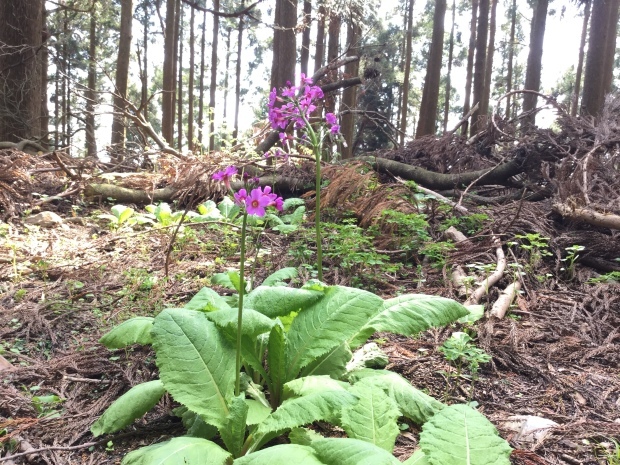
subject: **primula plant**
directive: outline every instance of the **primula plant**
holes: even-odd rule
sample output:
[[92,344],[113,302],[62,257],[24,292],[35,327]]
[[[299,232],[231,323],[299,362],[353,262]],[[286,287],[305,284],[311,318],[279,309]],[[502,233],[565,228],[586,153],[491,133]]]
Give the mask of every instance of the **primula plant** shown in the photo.
[[[340,130],[337,116],[332,113],[325,114],[325,121],[318,124],[310,124],[311,117],[320,100],[325,97],[320,87],[313,85],[313,80],[302,74],[300,86],[294,86],[289,83],[279,91],[274,87],[269,96],[268,109],[269,120],[273,129],[280,131],[280,140],[285,150],[290,150],[293,143],[299,143],[310,148],[315,159],[316,165],[315,196],[315,227],[317,254],[317,264],[318,278],[321,282],[323,278],[322,261],[322,239],[320,227],[321,171],[321,148],[325,137],[332,137],[338,135]],[[287,134],[289,128],[295,129],[304,135],[297,137]],[[288,155],[277,148],[276,155],[285,157]]]

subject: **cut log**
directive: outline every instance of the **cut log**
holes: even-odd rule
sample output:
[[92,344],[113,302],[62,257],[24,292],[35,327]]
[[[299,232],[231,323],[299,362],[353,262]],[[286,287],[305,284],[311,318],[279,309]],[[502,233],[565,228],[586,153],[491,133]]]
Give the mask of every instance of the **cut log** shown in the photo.
[[589,209],[569,206],[563,203],[554,203],[552,209],[556,212],[566,218],[577,221],[581,221],[596,226],[619,230],[620,230],[620,216],[610,213],[600,213]]

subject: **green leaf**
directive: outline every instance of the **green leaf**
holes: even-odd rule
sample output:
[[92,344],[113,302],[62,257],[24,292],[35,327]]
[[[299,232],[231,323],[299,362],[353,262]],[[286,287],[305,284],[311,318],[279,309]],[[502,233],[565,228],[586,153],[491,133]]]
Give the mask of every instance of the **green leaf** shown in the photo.
[[288,382],[284,386],[284,397],[287,398],[305,396],[310,394],[323,392],[326,391],[348,391],[351,386],[345,382],[336,380],[328,376],[307,376],[309,377],[298,378]]
[[463,305],[453,300],[441,297],[424,295],[409,294],[386,300],[380,312],[370,320],[360,332],[351,340],[351,346],[356,347],[362,344],[375,332],[391,332],[409,337],[420,332],[436,326],[444,326],[469,313]]
[[289,346],[287,362],[287,380],[294,379],[302,368],[354,336],[382,306],[383,299],[367,291],[339,286],[332,286],[327,289],[323,298],[310,307],[300,313],[293,321],[288,333]]
[[208,287],[204,287],[183,307],[187,309],[206,312],[210,312],[218,310],[225,310],[231,308],[223,298],[216,292]]
[[173,409],[174,414],[180,417],[184,427],[186,428],[187,436],[197,437],[205,439],[211,439],[218,434],[218,430],[212,425],[207,424],[199,415],[183,406]]
[[127,454],[122,461],[120,465],[230,465],[233,463],[232,456],[218,445],[206,439],[190,437],[178,437],[165,442],[156,444],[138,449]]
[[243,394],[233,398],[229,405],[230,412],[225,425],[220,429],[220,433],[222,440],[226,446],[227,450],[237,457],[240,455],[245,440],[246,426],[246,421],[248,414],[249,407],[245,401]]
[[152,343],[152,338],[151,333],[153,326],[153,317],[134,317],[116,326],[110,331],[100,338],[99,342],[109,349],[118,349],[126,347],[133,344],[142,344],[146,345]]
[[229,220],[232,220],[239,214],[240,210],[239,206],[234,203],[229,197],[225,197],[219,204],[217,208],[218,208],[222,215]]
[[217,208],[215,202],[211,200],[208,200],[197,206],[197,208],[200,214],[204,217],[210,219],[217,219],[222,218],[222,214]]
[[400,465],[400,462],[390,453],[379,447],[367,442],[355,439],[343,438],[327,438],[314,441],[309,445],[314,450],[316,455],[324,465]]
[[166,388],[175,399],[203,417],[209,423],[221,428],[229,414],[227,400],[232,396],[235,374],[235,366],[232,362],[235,358],[235,351],[212,322],[208,321],[204,313],[183,309],[166,309],[155,318],[153,330],[154,347],[157,355],[157,364],[160,370],[160,376]]
[[225,273],[218,273],[212,276],[211,281],[212,284],[215,284],[235,290],[239,293],[240,287],[240,277],[238,271],[230,271]]
[[245,297],[244,306],[255,310],[271,318],[287,315],[293,311],[297,311],[309,307],[320,299],[324,295],[319,292],[280,286],[275,287],[263,285],[256,288]]
[[446,407],[432,417],[423,427],[419,444],[431,465],[510,465],[509,457],[512,450],[506,441],[498,436],[496,428],[480,413],[467,405],[459,404]]
[[290,208],[294,207],[305,206],[305,200],[304,200],[300,198],[287,198],[283,203],[283,210],[287,210]]
[[466,307],[469,313],[462,317],[457,320],[458,323],[473,323],[481,319],[484,315],[484,305],[468,305]]
[[359,439],[371,443],[392,453],[396,438],[400,432],[397,422],[400,413],[394,401],[380,387],[362,380],[351,388],[350,392],[359,398],[358,402],[343,409],[342,416],[342,426],[350,438]]
[[[261,313],[248,308],[243,308],[242,330],[242,334],[250,337],[255,338],[259,335],[270,331],[275,324],[274,320],[271,319]],[[218,311],[207,313],[206,316],[209,320],[214,322],[219,327],[236,333],[238,322],[238,309],[229,308]]]
[[256,433],[257,436],[273,433],[279,433],[289,429],[305,425],[319,420],[323,420],[336,425],[340,424],[340,417],[342,409],[348,405],[354,404],[358,400],[355,396],[345,390],[325,390],[321,392],[314,392],[305,396],[296,398],[288,399],[275,411],[258,426]]
[[293,428],[288,436],[290,443],[297,444],[309,446],[312,442],[324,438],[320,434],[309,428],[299,427],[301,428]]
[[253,453],[237,459],[233,463],[233,465],[325,465],[323,462],[317,459],[312,448],[307,446],[292,444],[282,444],[276,446],[267,448],[263,450]]
[[293,267],[287,267],[276,271],[270,275],[263,281],[262,286],[277,286],[286,285],[285,280],[296,278],[298,274],[297,268]]
[[427,458],[421,449],[417,449],[411,457],[404,462],[403,465],[430,465]]
[[165,392],[164,386],[160,380],[156,380],[140,384],[132,388],[115,401],[91,427],[91,432],[95,437],[105,434],[116,432],[126,427],[142,416],[156,405]]
[[285,368],[287,343],[283,328],[280,324],[276,324],[271,330],[269,337],[267,355],[267,363],[269,370],[268,386],[272,397],[271,402],[274,407],[279,405],[282,399],[282,391],[285,381]]
[[122,224],[126,221],[133,215],[134,211],[132,208],[121,205],[116,205],[111,208],[112,213],[118,219],[118,224]]
[[336,379],[341,379],[347,370],[347,365],[352,357],[352,353],[347,343],[343,343],[326,354],[316,359],[301,370],[300,376],[304,377],[309,376],[328,375]]
[[445,405],[428,395],[417,389],[401,376],[395,373],[389,371],[366,369],[351,372],[349,379],[353,382],[363,379],[365,384],[373,384],[384,389],[387,395],[395,401],[403,416],[408,418],[420,426],[445,406]]
[[247,419],[246,420],[247,425],[256,425],[260,423],[266,419],[272,412],[271,408],[266,406],[261,402],[256,400],[250,399],[244,399],[248,407]]

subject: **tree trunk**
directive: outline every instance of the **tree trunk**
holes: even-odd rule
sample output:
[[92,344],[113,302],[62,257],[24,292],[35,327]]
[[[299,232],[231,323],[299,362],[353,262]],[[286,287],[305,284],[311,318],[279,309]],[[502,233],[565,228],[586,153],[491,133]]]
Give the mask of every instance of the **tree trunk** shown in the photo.
[[317,30],[316,39],[316,44],[314,62],[314,73],[318,70],[324,65],[325,45],[325,19],[326,11],[324,5],[321,3],[318,10]]
[[42,0],[2,0],[0,4],[0,17],[4,23],[0,30],[0,42],[4,49],[0,55],[0,141],[17,142],[23,139],[35,139],[40,136],[42,65],[41,61],[42,47]]
[[605,46],[605,61],[603,79],[603,89],[605,90],[605,94],[609,93],[611,90],[613,78],[614,60],[616,48],[617,36],[617,27],[620,2],[619,0],[611,0],[609,14],[607,20],[608,39]]
[[[337,59],[339,55],[339,44],[341,24],[341,19],[337,12],[332,9],[329,13],[328,40],[327,59],[327,63],[330,63]],[[327,94],[324,104],[326,113],[335,113],[336,101],[334,94]],[[328,80],[332,82],[336,80],[336,71],[332,71],[326,76]]]
[[445,13],[447,7],[446,0],[435,0],[435,7],[433,19],[433,30],[432,39],[427,67],[419,119],[416,134],[416,138],[436,133],[436,124],[442,63]]
[[[354,111],[356,107],[357,97],[357,86],[352,86],[345,89],[342,94],[341,111],[341,131],[344,141],[343,146],[341,151],[343,159],[348,159],[353,157],[353,138],[355,127],[355,115]],[[357,20],[352,13],[347,26],[347,56],[357,56],[358,42],[361,36],[361,27],[357,24]],[[359,71],[359,60],[345,65],[344,74],[350,77],[356,77]]]
[[145,121],[148,121],[149,117],[148,86],[148,45],[150,29],[149,28],[150,21],[149,8],[148,9],[149,2],[145,0],[142,5],[144,17],[143,26],[143,52],[141,78],[141,104],[142,111]]
[[453,58],[454,42],[455,19],[456,7],[456,0],[453,0],[452,11],[452,20],[450,36],[449,41],[449,47],[448,66],[446,84],[445,96],[444,105],[443,128],[443,132],[446,133],[447,131],[448,117],[450,104],[451,84],[451,74]]
[[[467,65],[465,91],[465,95],[463,111],[463,116],[467,115],[471,108],[471,95],[473,76],[474,59],[476,42],[476,31],[477,17],[479,1],[477,0],[472,0],[472,13],[470,25],[470,33]],[[469,127],[468,121],[465,121],[462,127],[461,132],[462,135],[467,136]]]
[[[212,39],[211,72],[209,95],[209,151],[213,152],[215,149],[215,104],[217,80],[217,62],[219,30],[219,15],[213,15],[213,34]],[[213,9],[217,12],[220,8],[220,0],[213,0]]]
[[224,78],[224,83],[223,120],[225,123],[227,120],[227,109],[229,82],[229,71],[231,51],[231,41],[232,29],[229,25],[226,28],[226,46],[225,44],[226,51],[225,55]]
[[[244,22],[242,17],[240,16],[238,26],[237,51],[235,82],[235,109],[234,124],[233,137],[234,143],[238,143],[239,123],[239,113],[241,94],[241,66],[243,35]],[[245,5],[245,1],[242,0],[241,8]]]
[[[548,4],[548,0],[537,0],[533,6],[533,15],[530,36],[530,50],[528,56],[525,83],[524,89],[539,92],[540,87],[544,34],[545,32]],[[522,125],[526,127],[535,125],[535,111],[537,104],[537,95],[533,93],[524,93],[522,112],[526,114],[522,121]]]
[[175,81],[174,65],[176,58],[175,51],[176,33],[175,29],[176,21],[176,8],[177,0],[167,0],[166,7],[166,28],[164,32],[164,54],[163,73],[162,96],[162,136],[170,146],[173,144],[174,123],[174,103]]
[[203,139],[204,135],[204,93],[205,63],[206,41],[206,12],[203,12],[201,36],[201,50],[199,90],[198,115],[198,131],[197,140],[202,149],[204,143]]
[[177,113],[176,117],[177,125],[177,146],[179,151],[182,151],[183,145],[183,56],[184,42],[183,29],[184,31],[183,22],[184,10],[182,2],[180,2],[180,7],[178,19],[178,25],[179,35],[177,43],[178,50],[177,75],[177,84],[176,99]]
[[492,0],[489,27],[489,35],[485,66],[485,84],[479,110],[481,116],[488,117],[489,113],[489,104],[491,91],[492,81],[491,82],[494,55],[495,49],[496,15],[498,0]]
[[584,17],[582,25],[582,29],[578,59],[578,63],[576,72],[574,88],[571,105],[571,116],[577,116],[579,97],[581,91],[581,87],[583,74],[583,68],[585,52],[585,47],[590,16],[591,8],[591,0],[586,0],[584,10]]
[[[479,6],[479,11],[476,38],[476,52],[473,79],[473,104],[481,103],[483,97],[485,85],[486,67],[486,60],[488,33],[489,7],[489,0],[481,0]],[[479,104],[478,110],[473,113],[471,120],[471,135],[476,133],[485,127],[486,122],[483,118],[487,115],[481,112]]]
[[[511,18],[510,39],[508,46],[509,47],[508,54],[507,77],[506,92],[509,93],[512,91],[513,79],[513,63],[514,59],[515,37],[517,11],[516,0],[512,0]],[[505,114],[506,120],[509,120],[511,116],[511,109],[512,95],[508,95],[506,99],[506,109]]]
[[[49,147],[49,123],[48,92],[48,73],[49,55],[47,47],[42,47],[41,54],[41,71],[40,75],[41,79],[41,99],[40,144],[46,151]],[[48,41],[49,33],[47,26],[47,12],[44,2],[41,2],[42,46]]]
[[190,41],[189,45],[190,61],[188,88],[188,118],[187,137],[188,149],[193,152],[194,150],[194,102],[195,68],[195,8],[191,5],[190,22]]
[[116,70],[114,99],[114,115],[112,125],[112,132],[111,143],[113,150],[113,154],[117,150],[122,150],[125,146],[126,132],[125,123],[125,119],[123,115],[126,105],[130,57],[132,37],[133,9],[133,0],[122,0],[121,5],[121,20],[119,41],[118,56],[116,66]]
[[95,118],[96,91],[97,77],[96,65],[97,37],[96,33],[97,19],[96,5],[94,3],[90,12],[89,37],[89,52],[88,75],[88,86],[85,97],[86,101],[85,130],[86,152],[88,157],[96,157],[97,154]]
[[414,0],[408,0],[406,17],[406,39],[404,55],[404,75],[402,89],[401,109],[400,118],[400,145],[404,146],[407,127],[408,107],[408,102],[410,83],[410,76],[412,52],[413,10]]
[[304,75],[308,76],[309,64],[311,18],[312,10],[312,4],[310,0],[304,0],[303,5],[303,27],[301,48],[300,57],[300,70]]
[[279,88],[285,85],[287,81],[294,83],[295,79],[296,51],[296,43],[295,28],[297,21],[297,0],[276,0],[274,24],[273,53],[270,88]]

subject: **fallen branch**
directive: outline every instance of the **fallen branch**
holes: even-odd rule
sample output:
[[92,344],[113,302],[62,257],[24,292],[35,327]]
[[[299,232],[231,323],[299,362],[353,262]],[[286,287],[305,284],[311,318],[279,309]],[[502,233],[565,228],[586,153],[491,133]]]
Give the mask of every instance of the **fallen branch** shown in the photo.
[[473,305],[478,304],[483,295],[487,293],[489,288],[497,283],[502,278],[507,262],[501,244],[498,239],[495,239],[497,262],[496,270],[488,276],[474,291],[470,297],[466,301],[463,305]]
[[[421,186],[417,185],[416,188],[419,191],[427,195],[435,197],[438,200],[444,203],[449,205],[461,213],[468,213],[467,208],[456,204],[456,203],[440,194],[436,192]],[[395,178],[400,184],[405,184],[405,181],[401,178],[397,177]]]
[[581,221],[595,226],[613,229],[620,230],[620,216],[610,213],[599,213],[589,209],[569,206],[563,203],[554,203],[552,209],[564,217],[572,220]]
[[93,197],[100,196],[104,198],[112,198],[121,203],[146,204],[163,201],[170,201],[178,190],[170,186],[160,189],[156,189],[149,191],[125,188],[111,184],[90,184],[85,187],[84,193],[86,197]]
[[496,317],[500,319],[504,317],[515,298],[519,293],[521,286],[520,281],[515,281],[504,289],[495,303],[494,303],[490,312],[490,315]]

